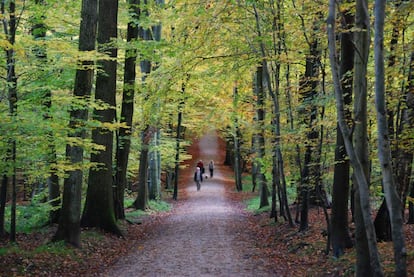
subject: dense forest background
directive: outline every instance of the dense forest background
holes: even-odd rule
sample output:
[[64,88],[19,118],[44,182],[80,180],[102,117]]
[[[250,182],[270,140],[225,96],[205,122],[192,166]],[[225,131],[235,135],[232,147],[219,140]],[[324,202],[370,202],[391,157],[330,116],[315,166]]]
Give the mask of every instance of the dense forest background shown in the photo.
[[[414,223],[414,188],[412,180],[414,105],[413,57],[413,1],[347,0],[335,1],[281,0],[255,1],[166,1],[160,0],[2,1],[0,6],[3,28],[0,39],[3,56],[1,60],[0,121],[0,168],[2,181],[0,195],[0,235],[15,242],[20,222],[29,217],[40,217],[38,224],[55,224],[59,226],[52,239],[79,247],[81,227],[95,227],[123,236],[117,222],[125,219],[125,205],[141,210],[147,209],[150,201],[159,201],[167,195],[178,200],[180,163],[187,158],[186,147],[191,140],[211,129],[218,130],[227,143],[227,162],[235,171],[235,189],[240,192],[249,183],[259,196],[259,208],[270,207],[270,217],[305,232],[309,227],[308,209],[315,204],[325,209],[328,234],[328,249],[337,258],[354,245],[357,249],[356,272],[358,276],[383,275],[376,241],[394,241],[395,275],[407,275],[403,224]],[[36,214],[23,212],[27,205],[40,209]],[[350,219],[356,224],[352,240],[349,228]]]

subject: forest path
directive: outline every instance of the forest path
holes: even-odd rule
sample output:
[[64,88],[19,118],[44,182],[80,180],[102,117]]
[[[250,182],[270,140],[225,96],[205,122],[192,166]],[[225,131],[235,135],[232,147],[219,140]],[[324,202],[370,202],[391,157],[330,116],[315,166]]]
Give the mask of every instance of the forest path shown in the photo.
[[[140,241],[136,251],[121,260],[102,276],[257,276],[277,276],[269,269],[264,267],[266,257],[262,257],[260,251],[255,247],[254,234],[248,232],[246,214],[243,210],[241,204],[231,200],[228,195],[234,192],[234,184],[233,175],[230,169],[222,164],[224,160],[224,143],[217,137],[215,132],[210,132],[192,145],[189,150],[193,156],[192,160],[187,162],[189,166],[181,172],[178,199],[178,203],[173,205],[173,212],[151,228],[151,233],[144,241]],[[193,178],[193,171],[199,158],[203,160],[207,175],[208,171],[207,163],[211,160],[215,161],[214,177],[205,179],[201,186],[201,190],[197,191]]]

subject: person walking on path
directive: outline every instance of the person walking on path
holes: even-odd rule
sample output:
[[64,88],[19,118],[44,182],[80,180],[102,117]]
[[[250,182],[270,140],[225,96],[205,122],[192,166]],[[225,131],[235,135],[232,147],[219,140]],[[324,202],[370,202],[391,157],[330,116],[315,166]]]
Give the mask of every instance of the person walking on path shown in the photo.
[[197,167],[199,167],[201,171],[201,174],[204,174],[205,172],[204,164],[203,164],[202,160],[199,160],[198,164],[197,162]]
[[194,181],[196,182],[197,190],[198,191],[199,191],[201,186],[201,182],[203,181],[203,175],[202,175],[200,167],[196,167],[196,170],[194,174]]
[[210,174],[210,178],[214,177],[213,176],[214,167],[214,163],[212,159],[209,163],[208,167],[209,167]]

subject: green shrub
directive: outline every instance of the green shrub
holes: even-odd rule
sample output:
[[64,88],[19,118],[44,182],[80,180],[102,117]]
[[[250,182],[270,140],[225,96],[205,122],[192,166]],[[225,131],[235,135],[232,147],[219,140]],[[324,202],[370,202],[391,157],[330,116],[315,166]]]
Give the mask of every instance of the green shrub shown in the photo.
[[[48,203],[39,203],[33,202],[28,205],[17,205],[16,210],[16,232],[21,233],[29,233],[44,226],[48,222],[49,218],[49,214],[52,208]],[[10,224],[11,212],[10,206],[6,208],[5,225],[6,230],[10,230]]]

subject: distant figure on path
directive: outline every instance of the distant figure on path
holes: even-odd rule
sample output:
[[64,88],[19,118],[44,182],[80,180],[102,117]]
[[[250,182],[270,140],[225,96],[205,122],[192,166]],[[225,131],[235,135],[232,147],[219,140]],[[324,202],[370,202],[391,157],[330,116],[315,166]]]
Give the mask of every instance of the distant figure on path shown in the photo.
[[214,163],[212,159],[209,163],[208,167],[209,167],[210,174],[210,178],[214,177],[213,176],[214,167]]
[[203,175],[202,175],[200,167],[198,167],[197,165],[196,170],[194,174],[194,181],[196,182],[197,190],[198,191],[199,191],[201,186],[201,182],[203,181]]
[[204,164],[203,164],[202,160],[199,160],[198,164],[197,162],[197,167],[199,167],[201,171],[202,174],[206,173],[205,172]]

